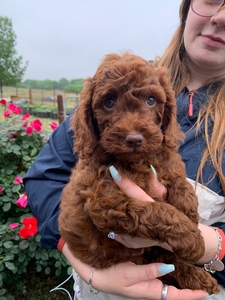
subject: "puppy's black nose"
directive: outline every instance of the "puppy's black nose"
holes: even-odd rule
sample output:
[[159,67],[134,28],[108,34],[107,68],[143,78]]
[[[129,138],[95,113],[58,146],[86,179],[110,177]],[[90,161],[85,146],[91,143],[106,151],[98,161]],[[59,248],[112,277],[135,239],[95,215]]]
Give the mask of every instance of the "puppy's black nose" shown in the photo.
[[134,148],[140,147],[142,144],[144,139],[142,134],[128,134],[126,137],[125,142],[127,146],[131,148],[131,147]]

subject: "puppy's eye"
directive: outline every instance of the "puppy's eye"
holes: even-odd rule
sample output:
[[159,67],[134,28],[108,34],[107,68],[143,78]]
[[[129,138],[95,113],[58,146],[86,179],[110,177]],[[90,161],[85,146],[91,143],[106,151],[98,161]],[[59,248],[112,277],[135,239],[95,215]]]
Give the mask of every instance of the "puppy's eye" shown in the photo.
[[107,98],[109,99],[106,99],[104,103],[106,107],[106,108],[110,108],[114,107],[115,103],[115,101],[111,98]]
[[151,97],[149,97],[146,101],[146,105],[149,106],[153,106],[154,105],[156,101],[155,98]]

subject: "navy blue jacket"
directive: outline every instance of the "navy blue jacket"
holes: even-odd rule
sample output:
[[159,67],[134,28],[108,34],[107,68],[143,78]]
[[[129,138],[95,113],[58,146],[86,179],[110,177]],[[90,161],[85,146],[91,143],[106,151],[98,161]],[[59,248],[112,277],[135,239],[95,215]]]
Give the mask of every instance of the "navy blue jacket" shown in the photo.
[[[71,172],[71,168],[77,163],[77,157],[73,152],[73,133],[70,127],[70,118],[68,117],[52,134],[47,144],[38,156],[30,169],[24,179],[25,188],[28,195],[29,207],[38,221],[39,231],[41,235],[41,246],[44,248],[56,248],[60,237],[58,229],[58,220],[60,196],[63,188],[68,181]],[[201,131],[196,136],[196,131],[192,127],[196,121],[200,107],[208,100],[206,95],[208,87],[207,86],[195,91],[193,98],[193,117],[188,116],[189,92],[186,88],[181,92],[177,98],[177,105],[178,107],[177,118],[182,130],[185,134],[185,140],[180,147],[179,151],[186,166],[187,176],[195,181],[197,171],[205,146],[205,142]],[[224,195],[218,178],[217,177],[207,184],[209,188],[220,195]],[[203,175],[203,181],[205,185],[210,179],[210,177],[213,173],[213,168],[209,161],[204,168]],[[225,273],[220,272],[223,281],[225,286]],[[209,129],[213,127],[213,122],[208,122]],[[225,231],[225,224],[220,223],[220,227]],[[225,174],[225,163],[222,170]]]

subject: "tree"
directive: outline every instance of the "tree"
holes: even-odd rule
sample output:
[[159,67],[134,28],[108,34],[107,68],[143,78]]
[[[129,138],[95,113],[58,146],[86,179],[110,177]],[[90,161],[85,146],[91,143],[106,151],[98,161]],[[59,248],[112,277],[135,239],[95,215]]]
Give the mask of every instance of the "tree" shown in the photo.
[[15,85],[20,82],[24,74],[27,67],[28,62],[27,61],[23,67],[22,65],[22,56],[18,56],[15,48],[16,46],[16,35],[13,30],[12,20],[7,17],[0,16],[0,89],[1,97],[3,93],[2,88],[4,86]]

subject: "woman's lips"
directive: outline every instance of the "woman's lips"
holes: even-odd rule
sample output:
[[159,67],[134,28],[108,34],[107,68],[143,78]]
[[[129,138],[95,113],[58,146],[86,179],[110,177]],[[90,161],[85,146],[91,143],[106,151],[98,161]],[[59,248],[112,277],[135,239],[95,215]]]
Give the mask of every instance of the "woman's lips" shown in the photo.
[[222,39],[218,37],[210,35],[201,35],[205,44],[206,44],[213,47],[224,47],[225,45],[225,41]]

